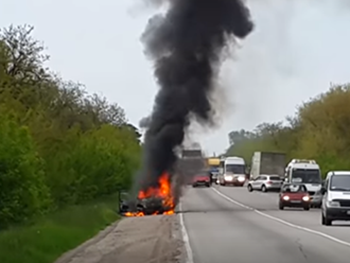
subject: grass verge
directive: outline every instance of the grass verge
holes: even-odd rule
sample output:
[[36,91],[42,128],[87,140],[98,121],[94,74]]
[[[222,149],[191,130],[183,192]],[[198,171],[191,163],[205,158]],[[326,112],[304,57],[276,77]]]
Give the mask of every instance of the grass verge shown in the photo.
[[52,263],[60,256],[64,253],[76,247],[93,236],[119,218],[117,213],[118,201],[117,195],[113,195],[84,205],[68,207],[64,209],[35,220],[34,224],[20,226],[0,232],[0,262],[7,263]]

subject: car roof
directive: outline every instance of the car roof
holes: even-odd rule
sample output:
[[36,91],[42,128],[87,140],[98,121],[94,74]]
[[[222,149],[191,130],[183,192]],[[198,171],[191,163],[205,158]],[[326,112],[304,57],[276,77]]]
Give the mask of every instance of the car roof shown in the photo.
[[305,186],[305,184],[303,183],[288,183],[290,182],[283,184],[283,186],[287,186],[296,185],[302,186],[301,185]]
[[350,175],[350,171],[329,171],[327,174],[327,176],[334,175]]

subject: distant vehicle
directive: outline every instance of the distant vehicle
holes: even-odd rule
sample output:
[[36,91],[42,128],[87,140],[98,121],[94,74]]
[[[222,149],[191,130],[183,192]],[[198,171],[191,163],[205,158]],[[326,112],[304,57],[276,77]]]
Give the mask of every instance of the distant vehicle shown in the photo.
[[264,192],[269,192],[267,191],[276,190],[274,191],[280,190],[283,182],[281,178],[277,175],[261,175],[255,179],[250,180],[248,183],[247,188],[249,192],[252,192],[254,190],[260,190]]
[[310,197],[307,191],[307,189],[305,185],[301,184],[284,184],[281,189],[281,191],[279,195],[279,209],[282,210],[286,207],[299,207],[304,209],[305,210],[309,210],[310,208]]
[[315,160],[293,159],[287,166],[285,170],[285,182],[290,183],[301,183],[305,185],[307,189],[311,199],[313,199],[314,194],[321,189],[322,185],[322,180],[321,171],[319,166]]
[[251,167],[250,171],[251,179],[255,179],[259,176],[263,174],[272,175],[277,175],[281,177],[281,178],[285,178],[284,177],[286,162],[286,157],[285,153],[263,152],[254,152],[251,163]]
[[194,177],[198,171],[200,171],[204,169],[206,165],[205,163],[205,159],[202,152],[200,148],[184,148],[179,151],[179,153],[178,168],[177,168],[180,173],[182,174],[183,178],[185,184],[191,185]]
[[350,171],[330,171],[327,175],[324,186],[321,191],[323,195],[321,210],[322,210],[322,225],[331,225],[333,221],[337,220],[346,221],[350,221]]
[[322,196],[322,192],[323,191],[320,190],[316,191],[314,195],[311,198],[310,196],[311,200],[311,208],[321,208],[323,195]]
[[203,186],[210,187],[211,185],[210,172],[208,171],[202,171],[200,172],[194,176],[192,185],[194,188],[199,186]]
[[211,184],[212,182],[216,183],[219,174],[220,162],[220,158],[216,157],[211,157],[207,158],[207,165],[209,170],[211,174]]
[[246,167],[244,159],[240,157],[235,157],[231,156],[233,157],[226,157],[224,161],[223,173],[219,175],[218,180],[219,178],[219,184],[223,186],[228,185],[239,186],[243,186],[246,180]]

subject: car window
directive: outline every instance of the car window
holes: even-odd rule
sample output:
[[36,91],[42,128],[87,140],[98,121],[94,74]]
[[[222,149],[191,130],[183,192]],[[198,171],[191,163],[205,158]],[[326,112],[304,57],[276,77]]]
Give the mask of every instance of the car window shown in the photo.
[[261,180],[266,180],[268,178],[265,176],[261,176]]
[[307,187],[306,189],[305,185],[292,184],[287,184],[289,185],[284,185],[282,188],[282,192],[289,192],[293,193],[302,192],[307,192]]
[[329,178],[327,178],[324,183],[324,188],[328,190]]
[[281,181],[280,177],[276,176],[270,176],[270,180],[275,181]]

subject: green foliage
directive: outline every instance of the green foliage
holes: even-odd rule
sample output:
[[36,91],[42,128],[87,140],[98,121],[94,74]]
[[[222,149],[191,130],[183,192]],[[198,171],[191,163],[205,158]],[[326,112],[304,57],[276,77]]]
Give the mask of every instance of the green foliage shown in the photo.
[[12,222],[19,222],[40,211],[49,205],[49,192],[45,183],[45,179],[43,171],[42,160],[37,154],[34,147],[33,142],[26,127],[22,127],[6,115],[6,112],[0,110],[0,136],[1,140],[0,147],[0,185],[1,189],[0,194],[0,226],[5,226]]
[[278,151],[285,152],[289,159],[296,158],[308,158],[317,160],[321,167],[324,174],[330,170],[340,170],[345,169],[350,170],[350,161],[348,157],[350,154],[350,139],[348,132],[350,129],[350,109],[348,106],[350,103],[350,84],[338,85],[331,86],[327,92],[323,93],[300,106],[295,117],[288,117],[286,126],[282,122],[270,124],[265,123],[260,125],[252,132],[244,131],[245,130],[230,132],[229,137],[231,144],[226,154],[237,155],[241,155],[250,163],[253,151]]
[[49,57],[42,52],[46,49],[30,35],[34,29],[29,26],[11,27],[0,30],[0,193],[0,228],[25,220],[36,214],[55,209],[61,206],[78,204],[114,193],[120,188],[129,188],[132,180],[132,173],[138,168],[141,149],[139,141],[140,135],[134,126],[127,123],[124,110],[116,104],[110,104],[106,99],[95,94],[88,95],[81,84],[63,80],[51,73],[44,65]]
[[77,206],[69,206],[44,217],[37,217],[34,224],[30,224],[22,225],[4,230],[0,232],[0,262],[7,263],[52,263],[65,252],[75,248],[87,239],[91,238],[107,226],[116,221],[119,217],[116,211],[117,204],[117,195],[112,195]]

